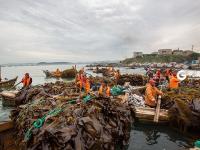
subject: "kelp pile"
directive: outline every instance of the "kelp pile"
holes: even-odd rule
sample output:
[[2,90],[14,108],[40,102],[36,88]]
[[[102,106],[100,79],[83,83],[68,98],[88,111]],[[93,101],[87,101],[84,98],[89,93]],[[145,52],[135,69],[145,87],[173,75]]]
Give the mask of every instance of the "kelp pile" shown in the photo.
[[19,105],[21,104],[25,104],[36,99],[43,97],[43,98],[55,96],[59,96],[60,97],[65,96],[66,99],[67,95],[69,98],[72,98],[72,96],[77,96],[78,94],[78,90],[77,90],[74,82],[69,82],[67,83],[58,81],[55,83],[46,83],[43,85],[39,85],[31,87],[30,88],[21,90],[17,95],[16,99],[16,103]]
[[130,82],[130,85],[135,86],[142,86],[146,84],[147,82],[147,78],[142,75],[136,74],[123,74],[125,75],[121,75],[119,80],[118,83],[120,85],[124,85],[125,82]]
[[92,97],[87,101],[83,98],[76,98],[69,99],[64,97],[60,100],[60,94],[62,90],[59,91],[57,96],[55,96],[56,93],[48,86],[52,85],[57,87],[65,83],[60,83],[54,84],[50,84],[46,84],[42,86],[47,95],[38,95],[34,97],[33,101],[25,105],[22,105],[12,112],[11,117],[14,123],[16,130],[17,143],[21,149],[27,149],[38,150],[43,149],[47,150],[62,149],[110,149],[115,149],[117,145],[117,147],[121,149],[128,144],[130,129],[133,122],[132,114],[128,105],[122,104],[120,103],[120,99],[114,98]]
[[181,82],[181,86],[186,86],[192,88],[196,87],[194,88],[200,88],[200,79],[187,79]]
[[[200,92],[199,88],[191,88],[183,87],[176,91],[175,90],[173,91],[166,92],[164,97],[162,98],[162,102],[168,104],[175,104],[170,108],[169,108],[170,122],[172,126],[177,128],[181,130],[182,132],[186,132],[190,133],[200,131]],[[164,108],[168,107],[168,106],[163,105]]]
[[61,75],[61,78],[74,78],[76,76],[77,70],[73,69],[66,69],[68,70],[64,70]]

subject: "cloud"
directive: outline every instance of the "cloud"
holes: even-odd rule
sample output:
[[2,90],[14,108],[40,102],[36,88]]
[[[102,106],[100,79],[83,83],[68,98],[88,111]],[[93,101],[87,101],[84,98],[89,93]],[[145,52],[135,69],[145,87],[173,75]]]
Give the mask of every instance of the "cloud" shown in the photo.
[[57,61],[84,61],[125,59],[124,58],[132,55],[132,51],[141,51],[149,53],[160,48],[173,48],[190,49],[193,43],[196,49],[200,49],[200,8],[200,1],[180,0],[133,0],[75,0],[61,0],[57,1],[53,0],[48,0],[44,1],[38,0],[8,0],[0,2],[0,63],[17,62]]

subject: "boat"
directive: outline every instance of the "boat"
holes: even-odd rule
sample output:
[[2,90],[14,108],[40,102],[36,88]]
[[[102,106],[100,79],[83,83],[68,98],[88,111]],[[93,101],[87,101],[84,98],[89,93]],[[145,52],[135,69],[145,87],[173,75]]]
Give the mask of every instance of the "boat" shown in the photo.
[[71,68],[73,69],[67,69],[63,71],[59,72],[61,73],[56,73],[53,71],[43,70],[43,71],[47,78],[75,78],[77,71],[78,70]]
[[61,76],[62,75],[58,76],[55,76],[54,73],[47,70],[43,70],[43,71],[45,74],[47,78],[60,78]]
[[146,88],[146,86],[130,86],[130,83],[128,82],[126,82],[124,86],[126,87],[130,87],[126,90],[126,94],[121,98],[125,101],[123,102],[127,101],[133,105],[132,108],[133,111],[135,116],[136,120],[141,123],[154,124],[154,123],[161,124],[167,124],[169,121],[169,117],[168,110],[166,109],[160,109],[159,118],[158,117],[158,122],[154,122],[154,117],[156,113],[156,109],[145,105],[145,103],[141,103],[141,99],[143,99],[142,101],[144,100],[144,96],[141,96],[137,97],[134,93],[137,91],[143,95],[144,92]]
[[6,121],[1,121],[0,124],[0,149],[3,150],[17,150],[17,147],[15,143],[16,138],[14,136],[14,129],[13,122],[10,120]]
[[0,84],[0,89],[5,89],[13,87],[15,85],[15,81],[16,82],[18,77],[16,77],[14,78],[9,80],[1,81]]
[[[135,107],[134,110],[135,114],[135,118],[136,118],[138,122],[143,123],[156,123],[154,122],[154,118],[156,111],[156,109],[155,108],[145,107]],[[160,109],[159,118],[158,124],[165,124],[169,123],[169,119],[168,110],[164,109]]]
[[14,90],[16,91],[4,91],[0,93],[0,95],[2,98],[2,105],[4,106],[13,107],[17,106],[16,101],[16,97],[19,92],[20,91]]

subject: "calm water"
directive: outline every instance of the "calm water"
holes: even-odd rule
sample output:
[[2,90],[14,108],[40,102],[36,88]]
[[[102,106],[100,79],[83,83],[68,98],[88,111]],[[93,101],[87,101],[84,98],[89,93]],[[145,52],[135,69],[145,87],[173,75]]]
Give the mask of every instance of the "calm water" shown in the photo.
[[[167,127],[143,126],[145,125],[137,125],[132,129],[131,133],[130,144],[128,148],[128,150],[176,150],[185,148],[190,147],[190,140],[184,137],[180,134],[172,130]],[[45,74],[41,71],[44,70],[54,70],[58,68],[62,70],[70,68],[73,65],[49,65],[45,66],[29,66],[7,67],[3,67],[2,70],[2,78],[6,78],[10,79],[16,77],[14,76],[18,76],[18,82],[20,81],[24,74],[24,73],[29,72],[31,76],[33,79],[33,85],[42,84],[46,82],[54,82],[57,80],[55,79],[49,79],[45,78]],[[0,100],[0,121],[8,120],[9,118],[9,113],[12,108],[8,108],[2,107],[1,102]],[[145,73],[144,69],[135,69],[119,68],[122,73],[138,73],[143,74]],[[189,71],[187,73],[195,76],[200,75],[200,72],[192,71],[193,72]],[[78,70],[79,69],[81,68],[85,65],[77,65]],[[86,72],[95,76],[97,74],[93,74],[90,70]]]

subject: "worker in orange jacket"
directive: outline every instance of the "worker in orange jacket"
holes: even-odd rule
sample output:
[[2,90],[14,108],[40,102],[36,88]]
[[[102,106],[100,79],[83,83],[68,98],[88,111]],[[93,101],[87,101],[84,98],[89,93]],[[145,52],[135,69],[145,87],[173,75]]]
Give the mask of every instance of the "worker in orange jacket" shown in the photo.
[[32,83],[32,79],[29,74],[30,73],[26,73],[21,81],[22,84],[23,82],[23,88],[25,88],[29,87]]
[[120,76],[120,71],[118,70],[114,72],[115,84],[117,85],[121,75]]
[[162,91],[158,90],[159,89],[155,86],[155,82],[152,78],[151,80],[150,78],[149,83],[146,84],[145,99],[145,104],[151,107],[155,107],[157,102],[156,100],[158,95],[163,95]]
[[169,82],[169,89],[178,89],[179,85],[179,81],[180,82],[177,77],[175,71],[171,77],[170,75]]
[[80,70],[76,77],[76,81],[75,79],[76,84],[80,89],[81,90],[82,90],[83,84],[83,74],[81,70]]
[[85,88],[85,92],[87,95],[90,91],[90,82],[89,78],[86,78],[85,86],[84,90]]
[[102,82],[98,92],[99,96],[104,96],[109,97],[111,95],[110,92],[111,89],[109,84],[104,82]]

